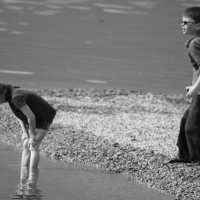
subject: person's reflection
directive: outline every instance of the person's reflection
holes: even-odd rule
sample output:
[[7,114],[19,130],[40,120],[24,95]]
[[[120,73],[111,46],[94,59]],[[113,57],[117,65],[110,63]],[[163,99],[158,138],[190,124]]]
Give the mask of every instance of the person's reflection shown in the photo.
[[20,175],[20,183],[18,186],[17,191],[17,195],[14,195],[13,199],[17,199],[30,200],[42,200],[43,195],[41,195],[41,190],[36,187],[39,174],[39,170],[38,167],[32,167],[32,168],[28,165],[24,165],[24,160],[28,161],[30,159],[26,159],[26,153],[29,153],[27,152],[23,152],[22,157],[22,161]]
[[20,183],[18,186],[18,189],[22,191],[24,190],[31,191],[35,192],[34,191],[36,188],[36,186],[39,174],[38,164],[39,162],[39,146],[40,142],[38,142],[38,144],[33,147],[29,145],[29,140],[28,138],[24,138],[23,141],[23,149],[21,163]]
[[39,174],[39,170],[38,167],[32,168],[29,172],[29,167],[23,166],[21,166],[20,180],[20,184],[18,185],[18,189],[23,191],[24,190],[31,191],[35,192],[34,191],[36,188],[36,186]]
[[43,195],[41,195],[41,190],[37,189],[35,189],[34,192],[30,190],[18,190],[16,195],[15,196],[14,194],[12,199],[16,199],[27,200],[41,200],[43,199]]

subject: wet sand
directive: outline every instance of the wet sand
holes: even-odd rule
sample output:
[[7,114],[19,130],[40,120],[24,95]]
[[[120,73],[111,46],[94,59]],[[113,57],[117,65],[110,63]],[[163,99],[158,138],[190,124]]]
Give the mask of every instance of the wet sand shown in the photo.
[[[151,199],[158,200],[173,200],[174,197],[155,191],[144,186],[129,180],[122,175],[112,174],[95,170],[72,166],[67,166],[61,163],[52,162],[46,158],[42,158],[41,161],[39,170],[40,174],[38,183],[37,187],[38,191],[35,196],[35,199],[52,200],[76,200],[119,200],[123,199],[130,200],[147,200]],[[1,143],[0,156],[1,160],[0,167],[0,174],[1,178],[0,185],[0,199],[6,200],[15,199],[22,199],[22,195],[17,194],[17,185],[19,180],[20,166],[20,153],[16,151],[12,148],[6,145]]]

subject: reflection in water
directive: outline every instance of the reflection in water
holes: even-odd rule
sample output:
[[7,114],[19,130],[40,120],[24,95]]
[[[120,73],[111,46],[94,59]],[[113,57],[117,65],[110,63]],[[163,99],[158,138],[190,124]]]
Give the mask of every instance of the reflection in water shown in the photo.
[[[17,194],[13,195],[12,199],[16,199],[31,200],[41,200],[43,196],[42,194],[41,196],[41,190],[36,187],[39,174],[39,170],[38,167],[32,167],[24,165],[24,163],[23,161],[27,159],[25,155],[22,155],[22,162],[20,176],[20,183],[17,187]],[[25,153],[24,151],[23,153]],[[29,158],[28,159],[29,161]]]
[[43,195],[41,194],[41,190],[39,189],[29,190],[25,188],[22,191],[22,188],[18,188],[17,193],[18,194],[13,195],[12,198],[13,199],[29,200],[41,200],[43,199]]

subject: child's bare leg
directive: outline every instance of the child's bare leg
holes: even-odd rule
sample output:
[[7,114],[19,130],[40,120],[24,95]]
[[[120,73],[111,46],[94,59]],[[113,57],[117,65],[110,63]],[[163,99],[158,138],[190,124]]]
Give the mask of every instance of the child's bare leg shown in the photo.
[[36,134],[36,143],[35,147],[31,147],[29,148],[31,153],[30,159],[30,163],[28,183],[30,187],[35,187],[36,185],[39,174],[38,166],[39,164],[40,158],[39,147],[47,132],[46,130],[41,129],[37,129]]
[[23,138],[23,149],[21,163],[21,167],[20,182],[21,184],[25,184],[28,179],[29,174],[29,170],[30,156],[30,151],[28,145],[28,138]]

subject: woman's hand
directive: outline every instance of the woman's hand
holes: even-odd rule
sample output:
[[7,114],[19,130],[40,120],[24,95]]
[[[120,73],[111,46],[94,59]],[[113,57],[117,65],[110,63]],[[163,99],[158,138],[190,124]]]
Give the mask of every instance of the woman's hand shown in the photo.
[[30,149],[35,149],[37,146],[37,142],[35,138],[29,138],[29,140],[28,145]]

